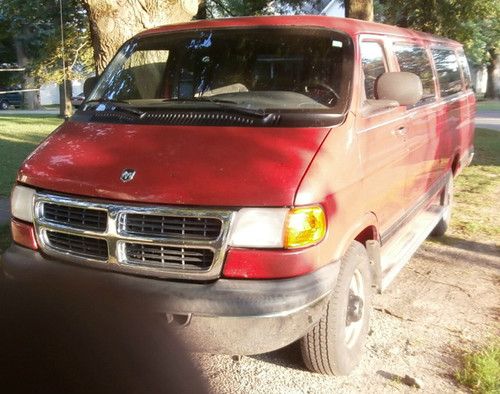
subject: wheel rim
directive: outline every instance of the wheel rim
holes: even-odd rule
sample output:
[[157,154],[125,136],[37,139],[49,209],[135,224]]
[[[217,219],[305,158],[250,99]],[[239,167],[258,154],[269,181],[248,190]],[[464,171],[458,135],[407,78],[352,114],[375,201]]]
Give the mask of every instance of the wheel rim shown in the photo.
[[353,274],[350,284],[348,294],[348,300],[346,316],[345,337],[345,342],[348,347],[352,347],[356,343],[363,326],[364,304],[364,283],[362,275],[360,271],[356,269]]

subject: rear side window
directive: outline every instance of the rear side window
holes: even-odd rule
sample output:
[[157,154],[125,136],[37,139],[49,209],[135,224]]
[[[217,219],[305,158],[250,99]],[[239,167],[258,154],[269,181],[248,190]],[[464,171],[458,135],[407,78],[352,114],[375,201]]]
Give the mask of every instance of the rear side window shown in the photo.
[[462,91],[462,83],[457,56],[453,50],[443,49],[433,49],[432,52],[433,57],[436,67],[440,88],[441,96],[446,97]]
[[364,83],[366,99],[375,99],[375,84],[379,76],[385,72],[386,72],[386,63],[383,48],[379,42],[363,41],[361,44],[361,50],[362,64],[364,76]]
[[458,57],[460,65],[464,78],[465,82],[465,86],[467,89],[471,88],[472,84],[471,79],[471,75],[469,65],[466,57],[463,51],[459,51],[458,53]]
[[423,95],[422,100],[415,105],[420,105],[426,102],[432,101],[435,97],[435,92],[434,79],[431,64],[425,48],[409,44],[398,43],[394,45],[393,49],[399,65],[400,71],[409,72],[413,73],[420,77],[423,87]]

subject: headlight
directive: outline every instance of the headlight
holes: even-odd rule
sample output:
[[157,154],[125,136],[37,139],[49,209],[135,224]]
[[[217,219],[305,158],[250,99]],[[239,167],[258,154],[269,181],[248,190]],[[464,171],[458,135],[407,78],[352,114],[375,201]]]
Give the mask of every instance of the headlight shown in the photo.
[[243,247],[269,248],[283,248],[284,226],[289,208],[244,208],[237,212],[230,238],[230,243],[232,246]]
[[309,246],[318,243],[323,239],[326,232],[326,221],[324,212],[322,208],[318,206],[288,209],[290,208],[243,208],[237,214],[234,222],[229,241],[230,245],[237,247],[260,248],[297,248]]
[[11,197],[11,212],[12,216],[18,219],[28,222],[33,222],[34,198],[35,190],[24,186],[16,185],[13,190]]

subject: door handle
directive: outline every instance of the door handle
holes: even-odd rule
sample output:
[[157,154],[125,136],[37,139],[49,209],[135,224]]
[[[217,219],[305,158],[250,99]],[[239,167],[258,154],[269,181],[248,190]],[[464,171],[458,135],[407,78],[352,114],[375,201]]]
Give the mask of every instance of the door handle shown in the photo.
[[392,135],[397,136],[405,136],[407,133],[407,128],[403,126],[402,126],[395,129],[391,132]]

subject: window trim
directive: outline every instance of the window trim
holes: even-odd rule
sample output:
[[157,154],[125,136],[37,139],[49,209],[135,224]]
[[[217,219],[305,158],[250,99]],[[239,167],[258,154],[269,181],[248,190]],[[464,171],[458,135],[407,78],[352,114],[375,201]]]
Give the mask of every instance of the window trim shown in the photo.
[[[462,78],[463,91],[466,92],[472,91],[473,89],[472,73],[468,59],[463,48],[459,48],[455,50],[455,52],[458,60],[459,68],[461,72]],[[469,72],[469,79],[470,81],[469,86],[467,86],[464,69],[462,65],[462,63],[460,59],[462,56],[465,61],[466,61]]]
[[[441,44],[436,44],[434,45],[430,45],[429,48],[433,65],[434,71],[435,69],[436,82],[438,86],[439,95],[439,99],[443,101],[450,101],[458,97],[458,95],[462,94],[466,91],[464,82],[459,61],[458,62],[457,49],[455,46],[449,46]],[[432,54],[432,50],[446,50],[450,51],[454,53],[457,59],[458,68],[460,75],[460,79],[462,87],[461,90],[454,93],[450,95],[444,96],[441,93],[441,84],[439,79],[439,75],[436,63]]]
[[[360,85],[359,90],[358,108],[361,114],[363,113],[362,109],[365,107],[367,99],[366,95],[365,86],[365,76],[363,68],[362,57],[362,44],[365,42],[373,42],[378,43],[382,50],[385,72],[390,72],[394,66],[389,60],[392,60],[387,49],[386,44],[387,37],[378,36],[370,35],[360,35],[358,39],[359,62],[357,66],[359,74]],[[386,113],[395,109],[396,108],[388,108],[386,109],[382,109],[373,114],[361,115],[364,119],[381,114]]]

